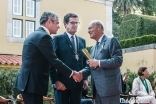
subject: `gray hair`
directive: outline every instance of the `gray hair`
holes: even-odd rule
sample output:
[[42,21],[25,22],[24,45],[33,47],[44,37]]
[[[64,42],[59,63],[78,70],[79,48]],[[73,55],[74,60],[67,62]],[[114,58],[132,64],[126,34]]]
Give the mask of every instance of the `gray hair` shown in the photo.
[[92,23],[90,24],[94,24],[98,26],[101,26],[101,28],[104,32],[104,26],[102,22],[98,20],[94,20],[90,22]]
[[44,12],[41,17],[40,20],[40,25],[41,25],[47,22],[48,18],[49,20],[50,18],[53,23],[58,17],[58,15],[52,12]]

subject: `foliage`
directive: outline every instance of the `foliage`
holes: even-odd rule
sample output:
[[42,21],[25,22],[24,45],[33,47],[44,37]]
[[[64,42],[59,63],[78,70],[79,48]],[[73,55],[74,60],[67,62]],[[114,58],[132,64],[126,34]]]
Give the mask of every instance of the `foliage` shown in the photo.
[[134,11],[142,7],[142,3],[141,0],[115,0],[113,4],[113,9],[119,12],[121,16],[122,15],[124,16],[131,13],[131,11]]
[[12,95],[15,99],[18,93],[19,95],[19,90],[18,92],[15,88],[14,90],[14,85],[15,81],[18,71],[19,70],[13,69],[10,70],[6,69],[0,69],[0,95],[4,97],[9,98],[9,95]]
[[156,17],[141,15],[142,16],[138,15],[130,14],[124,17],[123,18],[122,22],[120,26],[118,39],[121,40],[125,39],[132,38],[145,35],[150,34],[156,34],[156,28],[155,30],[156,24]]
[[156,43],[156,35],[152,34],[150,35],[146,35],[139,37],[133,38],[122,40],[120,40],[121,47],[124,48],[134,47],[144,45]]
[[86,95],[92,96],[92,92],[91,81],[91,76],[88,77],[89,82],[88,87],[88,94]]
[[90,47],[86,47],[86,48],[88,51],[89,53],[92,47],[91,45]]
[[119,37],[119,25],[117,23],[113,22],[113,26],[111,27],[113,27],[112,31],[113,35],[117,38]]
[[156,3],[156,0],[142,0],[143,4],[143,6],[142,10],[141,10],[143,14],[148,15],[152,15],[152,16],[156,15],[156,5],[155,7]]
[[131,72],[128,68],[126,72],[126,73],[128,76],[127,81],[126,79],[127,88],[126,92],[123,94],[129,95],[127,94],[131,91],[132,87],[133,80],[138,76],[135,72]]
[[121,24],[122,20],[122,18],[117,11],[112,10],[112,16],[113,22],[114,22],[119,25]]
[[[6,98],[11,98],[9,97],[10,95],[13,96],[14,99],[16,99],[17,95],[21,93],[16,89],[14,89],[14,86],[15,82],[18,72],[18,70],[16,69],[10,69],[10,70],[6,68],[2,69],[0,69],[0,96],[2,96]],[[48,93],[47,96],[50,97],[54,97],[53,90],[51,83],[49,83]],[[44,102],[44,104],[49,104],[49,102]]]

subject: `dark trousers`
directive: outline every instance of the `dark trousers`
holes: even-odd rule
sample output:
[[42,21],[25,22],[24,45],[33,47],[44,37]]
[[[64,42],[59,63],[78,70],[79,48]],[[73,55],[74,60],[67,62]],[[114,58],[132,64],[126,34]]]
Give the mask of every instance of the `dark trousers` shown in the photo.
[[24,92],[20,92],[22,93],[23,101],[24,99],[24,104],[43,104],[43,96],[41,95],[36,94],[32,93]]
[[75,89],[62,91],[54,89],[54,92],[56,104],[81,104],[81,101],[82,89]]
[[54,87],[54,92],[55,100],[55,104],[62,104],[61,94],[60,91],[55,88]]

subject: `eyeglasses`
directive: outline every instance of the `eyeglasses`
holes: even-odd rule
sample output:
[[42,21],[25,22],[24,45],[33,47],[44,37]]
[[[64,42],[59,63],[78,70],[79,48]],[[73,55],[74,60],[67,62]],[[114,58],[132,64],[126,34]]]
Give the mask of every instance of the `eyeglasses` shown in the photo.
[[81,23],[79,22],[69,22],[70,24],[75,25],[75,24],[78,25]]

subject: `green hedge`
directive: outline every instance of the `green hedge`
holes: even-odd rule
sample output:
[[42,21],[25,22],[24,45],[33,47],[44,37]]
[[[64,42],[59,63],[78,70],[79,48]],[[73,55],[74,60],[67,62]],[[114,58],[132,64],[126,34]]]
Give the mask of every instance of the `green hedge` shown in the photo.
[[2,96],[8,98],[10,94],[11,95],[15,98],[16,98],[17,94],[21,93],[17,90],[15,89],[14,88],[15,81],[18,71],[19,70],[13,69],[9,70],[5,68],[6,69],[0,69],[0,96]]
[[139,37],[129,39],[121,40],[120,41],[121,47],[124,48],[134,47],[144,45],[156,43],[156,35],[152,34],[150,35],[146,35]]
[[[14,86],[16,78],[18,73],[18,69],[12,69],[10,70],[6,68],[2,69],[0,69],[0,96],[2,96],[6,98],[11,98],[8,96],[12,96],[15,100],[17,96],[17,95],[21,93],[16,89],[14,89]],[[47,96],[50,97],[54,97],[53,90],[51,83],[49,83],[48,93]],[[47,101],[45,101],[44,104],[49,104],[49,102]]]
[[[156,24],[156,17],[142,15],[128,14],[130,15],[125,15],[127,16],[123,17],[123,20],[120,26],[119,33],[118,37],[117,35],[116,37],[120,40],[131,38],[132,38],[145,35],[148,34],[156,34],[156,28],[155,30]],[[114,35],[115,37],[115,34]]]
[[[120,41],[121,47],[123,48],[127,48],[139,46],[144,45],[156,43],[156,35],[154,34],[150,34],[152,35],[146,35],[139,37],[132,38],[121,40]],[[90,52],[90,49],[93,47],[91,46],[86,48],[88,49],[87,50]]]

